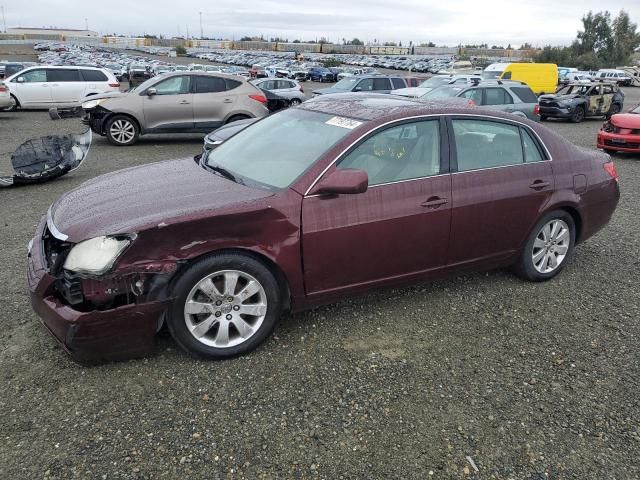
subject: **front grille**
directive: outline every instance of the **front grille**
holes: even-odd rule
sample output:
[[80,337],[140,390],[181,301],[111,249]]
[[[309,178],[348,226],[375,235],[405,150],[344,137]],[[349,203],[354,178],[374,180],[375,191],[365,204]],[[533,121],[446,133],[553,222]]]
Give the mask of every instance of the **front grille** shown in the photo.
[[607,146],[622,148],[636,149],[640,149],[640,143],[633,143],[629,142],[623,143],[614,142],[608,139],[603,143]]

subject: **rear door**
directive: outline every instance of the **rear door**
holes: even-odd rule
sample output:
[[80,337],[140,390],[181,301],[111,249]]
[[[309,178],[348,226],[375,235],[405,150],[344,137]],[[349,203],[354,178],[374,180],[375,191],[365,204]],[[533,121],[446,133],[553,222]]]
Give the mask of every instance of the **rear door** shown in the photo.
[[109,80],[106,74],[98,70],[80,69],[80,74],[84,83],[84,96],[101,93],[105,92],[109,90]]
[[[16,77],[11,81],[10,88],[19,100],[22,106],[27,107],[37,107],[39,106],[46,107],[50,106],[52,101],[51,88],[47,80],[46,69],[35,69],[23,73]],[[22,82],[18,82],[17,79],[22,79]]]
[[[211,76],[196,76],[192,78],[192,90],[194,93],[194,103],[193,107],[195,128],[207,132],[216,128],[222,125],[227,117],[232,113],[237,102],[237,96],[233,88],[229,90],[230,84],[240,84],[240,82],[219,77]],[[263,83],[270,83],[275,82],[274,80],[269,80]]]
[[453,164],[452,185],[452,218],[449,263],[454,265],[480,261],[514,254],[519,249],[554,191],[554,180],[550,159],[528,127],[507,121],[462,117],[455,117],[450,120],[450,131],[452,135]]
[[77,104],[84,98],[85,86],[78,69],[61,69],[51,68],[47,70],[47,79],[51,87],[52,101],[55,104]]
[[483,106],[496,110],[508,112],[514,112],[514,104],[513,99],[509,93],[505,89],[498,87],[492,87],[490,88],[485,88],[484,93]]
[[149,87],[156,89],[156,95],[144,95],[143,102],[143,109],[145,121],[145,130],[150,132],[157,131],[178,131],[193,130],[194,123],[193,102],[194,95],[190,92],[190,75],[177,75],[165,79]]

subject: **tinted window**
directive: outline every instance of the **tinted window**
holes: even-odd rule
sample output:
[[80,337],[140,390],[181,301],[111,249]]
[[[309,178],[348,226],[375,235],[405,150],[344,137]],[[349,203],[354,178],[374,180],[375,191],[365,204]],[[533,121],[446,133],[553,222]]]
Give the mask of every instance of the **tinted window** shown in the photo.
[[40,69],[36,70],[33,70],[26,72],[17,78],[23,77],[25,83],[46,82],[47,80],[46,70]]
[[47,81],[52,82],[77,82],[81,81],[78,70],[70,69],[47,69]]
[[523,148],[518,127],[502,123],[482,120],[452,120],[457,154],[458,171],[464,171],[510,165],[523,163]]
[[102,82],[109,81],[107,77],[103,72],[96,70],[80,70],[81,74],[84,80],[88,82]]
[[523,147],[525,162],[537,162],[543,160],[543,157],[536,142],[533,139],[530,133],[525,129],[521,128]]
[[501,78],[504,79],[511,79],[512,77],[512,72],[508,71],[506,72],[504,72]]
[[486,88],[485,91],[485,105],[497,105],[512,104],[513,101],[509,94],[502,88]]
[[370,137],[351,152],[339,163],[338,168],[345,169],[349,168],[367,171],[369,178],[369,185],[374,185],[415,178],[424,177],[440,173],[440,161],[439,120],[405,123],[385,130]]
[[240,86],[243,83],[238,81],[229,79],[225,79],[226,84],[226,88],[227,90],[231,90],[236,88]]
[[189,78],[186,76],[175,76],[177,77],[172,77],[160,82],[152,87],[156,89],[158,95],[170,95],[187,94],[189,91]]
[[226,90],[226,83],[224,79],[216,77],[202,76],[196,76],[195,79],[195,93],[214,93],[221,92]]
[[537,103],[538,99],[529,87],[521,86],[523,87],[512,87],[511,90],[517,97],[519,97],[522,102],[527,103]]
[[385,78],[375,78],[373,82],[373,90],[390,90],[391,88],[389,79]]
[[361,80],[357,85],[356,88],[357,90],[366,91],[372,91],[373,89],[373,85],[374,79],[370,78],[369,78]]
[[406,87],[405,83],[402,79],[398,78],[393,78],[391,79],[392,81],[393,87],[394,89],[398,89],[405,88]]

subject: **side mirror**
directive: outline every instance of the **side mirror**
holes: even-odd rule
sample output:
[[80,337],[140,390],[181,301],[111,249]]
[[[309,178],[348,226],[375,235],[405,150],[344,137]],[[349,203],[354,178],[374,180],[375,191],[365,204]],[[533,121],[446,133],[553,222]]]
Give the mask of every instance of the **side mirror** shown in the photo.
[[350,169],[337,169],[322,179],[314,188],[310,194],[316,195],[358,194],[366,192],[368,187],[368,175],[364,170]]
[[154,87],[147,89],[147,91],[146,92],[149,97],[153,96],[157,94],[157,92],[156,88],[152,88]]
[[19,83],[24,83],[25,81],[24,77],[22,75],[15,80]]

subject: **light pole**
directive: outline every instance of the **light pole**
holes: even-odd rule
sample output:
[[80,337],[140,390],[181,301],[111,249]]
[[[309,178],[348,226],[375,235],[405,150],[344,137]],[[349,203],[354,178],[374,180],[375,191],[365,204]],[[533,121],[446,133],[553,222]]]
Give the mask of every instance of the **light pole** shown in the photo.
[[4,11],[4,6],[0,6],[0,9],[2,13],[3,27],[3,33],[7,33],[6,23]]
[[199,12],[200,26],[200,39],[203,39],[203,31],[202,16],[202,12]]

